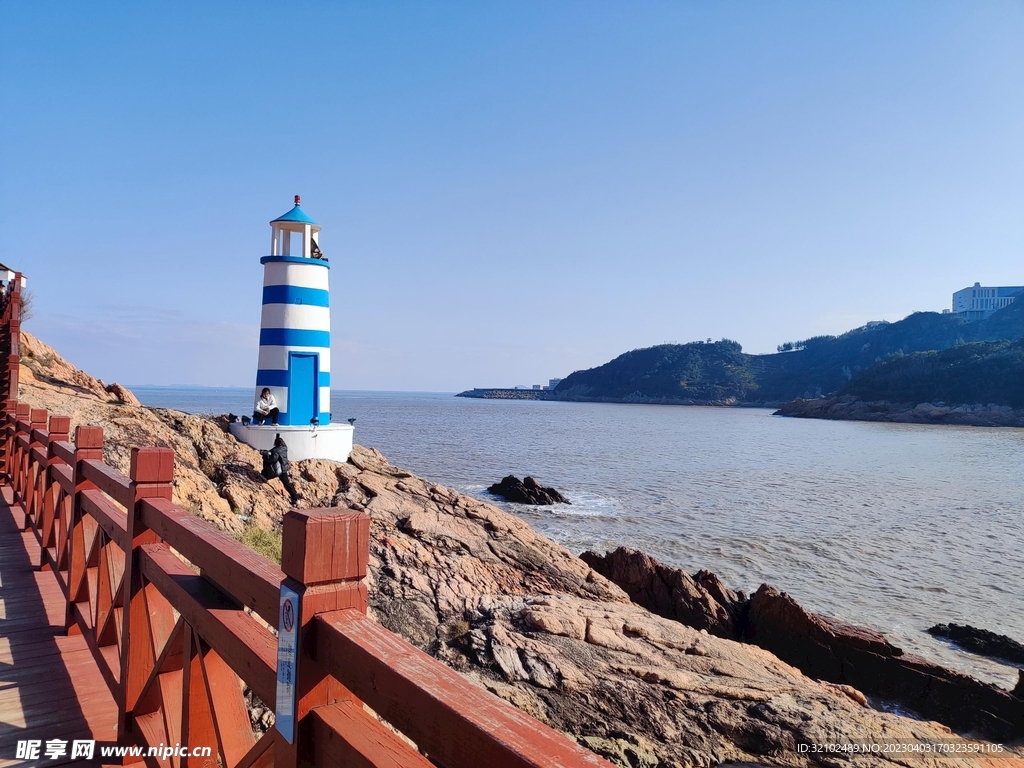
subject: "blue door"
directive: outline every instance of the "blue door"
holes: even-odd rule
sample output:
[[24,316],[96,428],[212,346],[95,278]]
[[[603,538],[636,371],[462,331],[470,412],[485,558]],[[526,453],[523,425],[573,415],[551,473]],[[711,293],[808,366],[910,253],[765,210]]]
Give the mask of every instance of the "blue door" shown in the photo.
[[313,417],[318,416],[319,411],[318,368],[318,354],[291,352],[289,356],[288,422],[292,425],[308,425]]

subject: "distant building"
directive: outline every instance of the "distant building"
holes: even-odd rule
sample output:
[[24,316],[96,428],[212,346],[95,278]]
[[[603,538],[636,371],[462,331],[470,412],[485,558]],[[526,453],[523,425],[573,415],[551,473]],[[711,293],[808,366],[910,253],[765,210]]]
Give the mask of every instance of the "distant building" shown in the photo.
[[553,378],[548,381],[547,389],[552,390],[556,388],[559,383],[564,379],[560,378]]
[[984,319],[996,311],[1012,303],[1019,294],[1024,290],[1024,286],[1010,287],[986,287],[976,282],[973,287],[965,288],[952,294],[952,313],[969,320]]
[[[0,288],[6,288],[10,281],[14,279],[16,272],[4,264],[0,263]],[[23,275],[21,282],[21,286],[23,290],[26,285],[26,279]]]

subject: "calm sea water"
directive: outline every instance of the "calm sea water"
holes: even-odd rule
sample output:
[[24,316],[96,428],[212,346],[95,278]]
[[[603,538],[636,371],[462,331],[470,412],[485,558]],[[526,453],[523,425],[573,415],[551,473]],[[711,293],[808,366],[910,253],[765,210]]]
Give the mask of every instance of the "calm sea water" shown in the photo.
[[[715,571],[730,587],[750,592],[766,581],[787,592],[807,608],[881,631],[903,649],[1009,688],[1016,683],[1016,670],[957,650],[923,632],[937,622],[967,623],[1024,640],[1024,478],[1024,430],[837,422],[780,418],[768,410],[462,399],[447,394],[334,392],[331,399],[335,421],[356,417],[356,442],[378,448],[391,462],[424,477],[499,504],[574,552],[631,546],[691,572],[703,567]],[[249,412],[252,389],[133,387],[142,403],[200,413]],[[573,504],[537,509],[490,499],[484,488],[509,473],[531,476],[566,493]]]

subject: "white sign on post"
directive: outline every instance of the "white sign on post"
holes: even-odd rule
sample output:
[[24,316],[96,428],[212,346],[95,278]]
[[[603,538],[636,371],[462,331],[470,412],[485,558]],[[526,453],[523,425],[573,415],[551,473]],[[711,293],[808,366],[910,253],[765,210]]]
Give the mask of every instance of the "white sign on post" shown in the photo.
[[296,685],[297,634],[299,619],[300,598],[297,592],[282,583],[280,594],[277,670],[277,686],[275,716],[275,726],[284,739],[290,744],[294,743],[295,731],[296,703],[295,689]]

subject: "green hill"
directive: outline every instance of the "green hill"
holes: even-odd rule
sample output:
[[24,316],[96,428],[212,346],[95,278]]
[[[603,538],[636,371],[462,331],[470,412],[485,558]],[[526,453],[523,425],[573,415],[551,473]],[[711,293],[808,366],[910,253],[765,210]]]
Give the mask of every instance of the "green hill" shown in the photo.
[[939,351],[922,352],[893,358],[873,366],[854,377],[838,394],[849,394],[868,402],[883,400],[900,403],[993,404],[1024,408],[1024,339],[1013,342],[1007,341],[970,343]]
[[715,343],[696,342],[682,345],[667,344],[628,352],[597,368],[571,374],[556,387],[555,393],[563,399],[583,400],[640,401],[668,401],[725,403],[745,400],[757,389],[753,374],[740,345],[736,341],[723,340]]
[[[1024,299],[999,310],[985,320],[969,322],[955,315],[927,312],[915,313],[898,322],[873,324],[836,336],[822,336],[781,345],[778,353],[766,355],[745,355],[738,343],[728,340],[712,343],[666,344],[626,353],[601,366],[569,375],[558,386],[553,395],[559,399],[640,402],[644,401],[773,404],[800,398],[820,397],[844,390],[855,381],[875,383],[876,399],[893,399],[884,393],[884,382],[902,382],[900,391],[928,391],[927,377],[940,371],[920,361],[899,366],[887,366],[896,359],[916,353],[958,349],[979,342],[1016,341],[1024,335]],[[997,347],[977,347],[978,359],[992,357],[991,363],[959,367],[965,377],[993,374],[1010,352]],[[1004,395],[994,400],[959,400],[955,402],[991,402],[1009,405],[1009,390],[1000,390]],[[892,371],[875,379],[865,375],[875,369]],[[914,376],[923,377],[918,390],[913,389],[909,383]],[[982,393],[981,385],[975,390],[962,387],[951,391]]]

